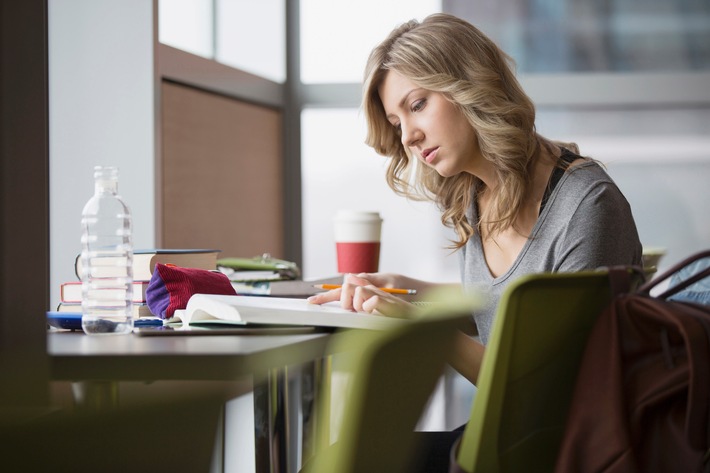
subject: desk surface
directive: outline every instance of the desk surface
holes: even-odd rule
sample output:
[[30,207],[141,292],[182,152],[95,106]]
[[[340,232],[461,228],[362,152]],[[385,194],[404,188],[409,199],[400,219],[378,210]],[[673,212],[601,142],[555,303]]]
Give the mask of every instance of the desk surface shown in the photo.
[[154,337],[140,337],[133,334],[118,336],[97,337],[85,335],[81,332],[48,332],[47,347],[50,360],[51,378],[57,380],[125,380],[234,380],[243,376],[267,373],[269,369],[300,364],[316,360],[324,355],[330,333],[322,333],[291,335],[234,335]]

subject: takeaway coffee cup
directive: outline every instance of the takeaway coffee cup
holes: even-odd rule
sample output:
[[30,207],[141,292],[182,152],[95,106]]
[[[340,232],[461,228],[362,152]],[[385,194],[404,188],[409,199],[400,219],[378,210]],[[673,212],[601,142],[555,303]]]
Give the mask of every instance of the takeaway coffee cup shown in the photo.
[[347,210],[337,211],[334,221],[338,273],[348,273],[377,272],[379,266],[380,244],[382,220],[378,212],[370,212]]

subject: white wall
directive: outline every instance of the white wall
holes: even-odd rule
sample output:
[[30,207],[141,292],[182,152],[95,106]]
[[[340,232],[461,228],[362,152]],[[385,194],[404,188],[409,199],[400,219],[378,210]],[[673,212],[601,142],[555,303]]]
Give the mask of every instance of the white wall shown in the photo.
[[93,193],[93,165],[117,165],[120,171],[119,192],[132,210],[135,248],[155,247],[155,119],[153,11],[153,2],[144,0],[48,0],[49,42],[50,226],[50,257],[51,307],[59,303],[59,284],[76,279],[73,268],[74,260],[80,249],[80,217],[83,206]]

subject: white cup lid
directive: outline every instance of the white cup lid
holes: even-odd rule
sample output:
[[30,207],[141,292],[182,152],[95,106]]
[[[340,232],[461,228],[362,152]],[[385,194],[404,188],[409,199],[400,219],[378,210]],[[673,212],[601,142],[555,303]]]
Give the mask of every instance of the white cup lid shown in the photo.
[[334,220],[339,221],[382,221],[382,219],[378,212],[372,211],[341,210],[336,213]]
[[347,210],[340,210],[336,215],[334,219],[335,227],[335,238],[336,242],[376,242],[380,241],[381,233],[381,227],[383,221],[378,212],[370,212]]

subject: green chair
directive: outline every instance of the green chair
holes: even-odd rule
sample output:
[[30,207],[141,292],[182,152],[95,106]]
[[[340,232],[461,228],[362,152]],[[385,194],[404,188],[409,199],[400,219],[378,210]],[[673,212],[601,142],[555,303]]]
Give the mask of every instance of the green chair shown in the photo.
[[[479,375],[478,386],[469,421],[459,442],[454,458],[459,468],[468,473],[525,472],[553,472],[579,365],[588,335],[598,315],[610,302],[612,295],[609,272],[604,270],[594,272],[539,274],[522,277],[509,286],[500,300],[495,323]],[[621,269],[615,276],[630,276],[635,273]],[[629,279],[620,284],[629,285]]]
[[308,473],[407,472],[415,455],[416,445],[414,429],[451,353],[455,334],[458,328],[469,321],[472,313],[478,305],[477,300],[458,297],[448,298],[447,303],[435,303],[408,316],[417,318],[410,322],[385,331],[351,330],[335,335],[330,348],[347,372],[353,374],[345,398],[337,401],[343,403],[343,416],[335,443],[330,446],[329,423],[329,405],[326,401],[317,406],[317,446],[314,456],[307,461],[303,471]]

